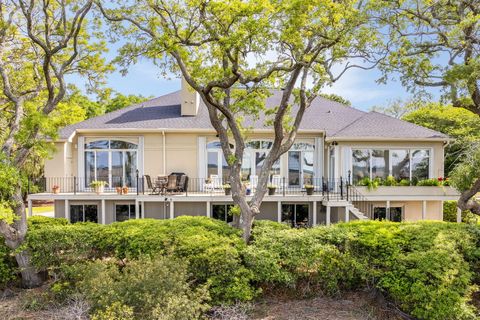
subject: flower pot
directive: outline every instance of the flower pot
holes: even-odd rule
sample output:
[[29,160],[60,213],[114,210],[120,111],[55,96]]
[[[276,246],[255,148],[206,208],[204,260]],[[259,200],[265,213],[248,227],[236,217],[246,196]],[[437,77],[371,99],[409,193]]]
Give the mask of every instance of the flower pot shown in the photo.
[[122,191],[123,193],[122,188],[123,187],[118,187],[117,186],[116,191],[118,195],[122,195]]
[[60,188],[58,187],[53,187],[52,189],[52,193],[55,194],[59,194],[60,190]]
[[247,188],[246,191],[246,195],[250,195],[251,193],[251,189]]
[[104,186],[102,185],[100,186],[96,186],[94,189],[96,194],[100,194],[104,192]]
[[122,188],[122,192],[124,195],[128,194],[128,190],[129,192],[128,187],[124,187]]
[[225,195],[231,195],[231,188],[224,188]]
[[314,191],[314,188],[306,188],[306,194],[309,195],[313,195]]
[[269,196],[274,195],[275,195],[276,189],[277,188],[268,188],[268,195],[271,195]]

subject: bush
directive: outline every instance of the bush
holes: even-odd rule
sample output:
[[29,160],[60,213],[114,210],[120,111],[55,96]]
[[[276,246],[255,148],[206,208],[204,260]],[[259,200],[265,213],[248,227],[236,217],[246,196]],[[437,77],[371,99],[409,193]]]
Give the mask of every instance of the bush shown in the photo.
[[29,229],[30,228],[34,228],[40,226],[44,226],[49,225],[47,226],[61,225],[65,225],[69,224],[68,220],[64,218],[54,218],[42,216],[31,216],[33,217],[29,217],[27,221]]
[[342,289],[350,289],[357,286],[364,273],[364,267],[351,257],[349,253],[334,245],[319,240],[320,237],[315,237],[313,229],[291,229],[275,223],[258,224],[254,230],[253,243],[246,250],[246,264],[251,268],[255,275],[255,280],[264,287],[286,287],[308,294],[319,290],[325,294],[332,295],[339,293]]
[[198,319],[202,313],[208,309],[208,291],[205,285],[192,289],[188,281],[187,267],[185,261],[178,260],[171,257],[161,256],[145,257],[130,261],[122,268],[114,261],[96,261],[88,264],[86,268],[80,273],[81,277],[77,287],[92,305],[93,319]]
[[340,224],[330,227],[318,227],[306,230],[290,229],[276,230],[270,226],[264,228],[259,224],[254,231],[254,241],[247,251],[246,263],[253,270],[260,285],[277,287],[288,286],[298,291],[308,288],[328,294],[334,294],[342,290],[375,286],[382,291],[405,312],[422,319],[468,319],[473,317],[472,307],[468,304],[472,291],[475,289],[473,275],[480,262],[480,253],[478,246],[480,239],[478,227],[435,222],[415,223],[395,223],[370,221]]
[[158,254],[169,255],[188,261],[189,271],[195,284],[201,285],[208,284],[214,303],[231,303],[239,300],[243,301],[252,299],[257,291],[251,286],[252,273],[242,264],[242,255],[246,246],[240,236],[240,231],[229,226],[224,222],[204,217],[190,217],[185,216],[170,220],[155,220],[151,219],[133,220],[104,226],[91,223],[73,224],[61,226],[55,226],[47,225],[31,230],[28,235],[27,245],[33,254],[33,262],[38,267],[68,278],[66,265],[73,265],[79,262],[106,257],[114,257],[120,259],[136,259],[145,255],[153,256]]
[[[456,222],[457,220],[457,201],[444,201],[443,206],[443,220],[447,222]],[[462,214],[462,222],[471,223],[475,223],[475,225],[478,221],[478,216],[472,213],[468,210],[463,210],[461,216]]]

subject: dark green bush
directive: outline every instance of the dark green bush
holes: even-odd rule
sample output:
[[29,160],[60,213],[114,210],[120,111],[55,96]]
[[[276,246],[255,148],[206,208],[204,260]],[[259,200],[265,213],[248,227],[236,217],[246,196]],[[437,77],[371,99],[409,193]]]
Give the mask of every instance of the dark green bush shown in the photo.
[[[447,222],[456,222],[457,220],[457,201],[450,200],[452,201],[444,201],[443,206],[443,220]],[[471,211],[467,210],[463,210],[461,216],[462,214],[462,222],[471,223],[475,223],[475,225],[478,221],[478,216],[474,214]]]
[[468,304],[473,288],[473,273],[480,263],[479,238],[478,227],[437,222],[413,223],[395,223],[371,221],[357,223],[339,224],[332,227],[319,227],[303,230],[293,229],[283,230],[268,226],[262,230],[261,224],[254,232],[254,241],[247,251],[246,264],[255,272],[257,281],[262,285],[282,287],[286,285],[297,289],[303,285],[330,294],[346,289],[376,286],[381,290],[402,309],[413,316],[424,319],[468,319],[473,317],[473,308]]
[[229,226],[223,222],[203,217],[189,217],[185,216],[170,220],[155,220],[151,219],[126,221],[105,226],[90,223],[59,226],[46,225],[32,230],[28,235],[28,246],[33,254],[33,260],[37,267],[59,273],[62,265],[71,265],[82,261],[105,257],[112,257],[131,260],[146,255],[170,255],[188,261],[189,271],[195,284],[201,285],[208,284],[212,298],[215,303],[225,303],[240,300],[251,300],[257,292],[251,285],[252,273],[242,264],[242,253],[246,247],[240,236],[240,231]]
[[42,216],[33,216],[28,218],[27,223],[28,221],[28,227],[30,228],[34,228],[38,226],[42,226],[47,225],[51,226],[56,225],[65,225],[69,224],[68,220],[64,218],[54,218]]
[[79,280],[77,287],[92,305],[93,319],[116,319],[124,317],[128,319],[198,319],[208,308],[207,303],[209,299],[208,291],[206,286],[197,286],[194,290],[188,282],[187,266],[186,262],[165,256],[156,256],[152,257],[143,257],[127,262],[126,266],[120,268],[116,261],[97,261],[89,263],[79,273]]

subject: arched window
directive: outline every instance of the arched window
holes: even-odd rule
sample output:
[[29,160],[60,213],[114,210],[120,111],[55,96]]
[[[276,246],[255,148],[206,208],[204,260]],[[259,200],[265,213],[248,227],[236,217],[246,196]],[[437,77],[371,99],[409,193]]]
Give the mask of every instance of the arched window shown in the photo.
[[121,186],[136,187],[136,174],[138,159],[138,139],[134,138],[116,139],[97,139],[87,138],[85,144],[85,186],[88,187],[92,181],[103,181],[107,182],[109,187],[117,187]]
[[[242,178],[245,180],[250,180],[251,176],[256,176],[260,175],[262,166],[263,166],[266,157],[273,144],[273,141],[267,140],[252,140],[247,142],[242,165]],[[270,171],[270,175],[280,175],[280,159],[278,159],[273,165]]]

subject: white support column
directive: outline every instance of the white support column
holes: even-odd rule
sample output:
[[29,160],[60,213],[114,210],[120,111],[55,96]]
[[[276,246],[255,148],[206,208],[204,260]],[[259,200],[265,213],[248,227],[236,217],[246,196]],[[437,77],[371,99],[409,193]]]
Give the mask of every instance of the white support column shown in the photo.
[[28,217],[32,217],[33,213],[32,204],[32,200],[30,199],[28,199]]
[[345,222],[349,222],[350,218],[350,206],[346,206],[345,209]]
[[391,204],[389,199],[388,201],[387,199],[386,204],[386,214],[387,220],[391,220],[390,207]]
[[137,198],[135,201],[135,219],[139,219],[140,214],[139,211],[139,202]]
[[422,220],[426,220],[427,203],[425,200],[424,200],[422,203]]
[[106,224],[106,212],[105,199],[102,199],[101,202],[101,224]]
[[206,216],[209,218],[211,218],[211,208],[210,201],[207,201],[206,204]]
[[141,211],[140,209],[141,213],[140,211],[141,215],[141,218],[144,219],[145,217],[145,201],[141,201]]
[[316,226],[317,224],[317,201],[314,201],[313,203],[313,207],[312,209],[313,213],[312,226]]
[[277,222],[281,223],[282,215],[282,206],[281,201],[278,201],[277,204]]
[[70,220],[70,214],[69,201],[70,200],[66,199],[64,204],[65,210],[65,217],[69,222]]
[[461,223],[462,221],[462,210],[459,208],[457,208],[457,223]]
[[331,208],[328,204],[326,207],[326,224],[328,227],[331,223]]
[[169,216],[170,214],[170,219],[174,219],[174,204],[173,199],[170,199],[170,207],[169,210],[170,208]]

